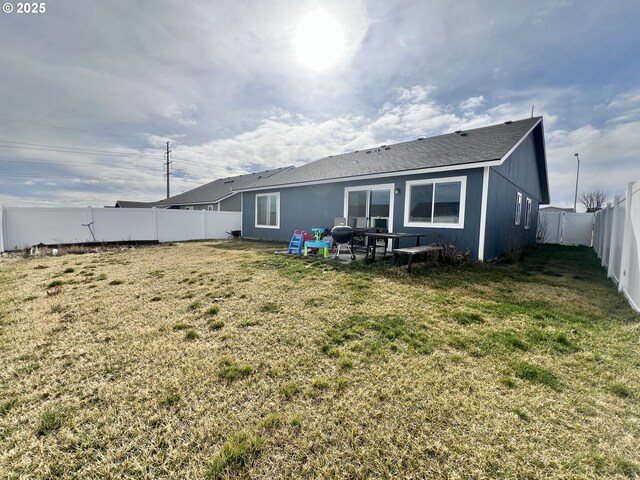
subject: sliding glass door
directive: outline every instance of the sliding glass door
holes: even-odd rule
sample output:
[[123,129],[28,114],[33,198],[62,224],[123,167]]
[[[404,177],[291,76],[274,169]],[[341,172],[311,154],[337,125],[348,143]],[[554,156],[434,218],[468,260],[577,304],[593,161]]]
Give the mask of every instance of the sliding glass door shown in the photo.
[[380,185],[357,187],[347,187],[345,190],[345,216],[348,225],[357,228],[385,228],[392,232],[393,224],[393,198],[394,184]]

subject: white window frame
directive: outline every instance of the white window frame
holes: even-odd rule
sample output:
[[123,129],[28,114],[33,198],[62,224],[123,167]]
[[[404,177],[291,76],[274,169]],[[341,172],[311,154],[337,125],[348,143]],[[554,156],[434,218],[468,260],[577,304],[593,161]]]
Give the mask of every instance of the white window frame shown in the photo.
[[207,206],[207,211],[218,211],[218,204],[210,204],[208,205]]
[[[459,176],[453,177],[413,180],[406,181],[405,186],[404,226],[410,228],[438,228],[463,229],[464,225],[466,204],[466,190],[467,176]],[[451,183],[454,182],[461,182],[460,193],[460,204],[459,221],[456,223],[444,223],[420,222],[410,221],[411,187],[416,186],[432,184],[434,185],[433,195],[435,195],[436,187],[437,183]],[[435,207],[435,202],[432,201],[432,208],[431,217],[433,220],[433,210]]]
[[[255,228],[278,229],[280,228],[280,192],[269,192],[271,193],[259,194],[255,194]],[[258,199],[261,197],[272,197],[272,196],[276,198],[276,225],[262,225],[258,224]],[[267,219],[269,216],[267,214]]]
[[[390,206],[389,219],[387,228],[389,232],[393,232],[394,208],[394,200],[395,184],[389,184],[365,185],[359,186],[345,187],[344,190],[343,217],[348,220],[348,197],[350,192],[357,191],[367,191],[367,195],[369,198],[371,190],[389,190],[390,194]],[[367,203],[368,203],[367,207],[366,218],[369,219],[369,212],[370,202],[368,198]]]
[[525,224],[524,228],[529,230],[531,222],[532,202],[532,199],[528,197],[526,199],[525,222]]
[[519,225],[521,224],[523,196],[521,192],[517,192],[516,201],[515,221],[515,225]]

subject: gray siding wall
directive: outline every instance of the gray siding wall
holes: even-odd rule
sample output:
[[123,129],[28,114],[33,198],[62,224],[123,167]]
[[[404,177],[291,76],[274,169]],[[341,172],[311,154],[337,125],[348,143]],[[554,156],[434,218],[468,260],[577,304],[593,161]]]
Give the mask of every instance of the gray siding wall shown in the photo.
[[241,194],[236,194],[220,202],[220,211],[224,211],[241,212]]
[[185,210],[187,206],[192,206],[194,211],[195,210],[208,210],[208,205],[214,205],[214,211],[217,207],[217,203],[213,203],[211,204],[206,204],[186,205],[182,205],[179,207],[181,210]]
[[[459,170],[429,174],[382,178],[353,182],[342,182],[310,186],[275,189],[257,192],[244,192],[243,197],[243,236],[268,240],[289,241],[295,229],[309,230],[315,227],[332,228],[334,217],[344,217],[344,192],[346,187],[386,184],[393,184],[401,190],[394,198],[393,232],[423,233],[430,234],[437,232],[441,241],[454,243],[461,249],[471,249],[472,258],[476,259],[478,251],[480,211],[482,192],[482,169],[481,169]],[[422,228],[404,227],[404,206],[407,180],[434,179],[457,176],[467,176],[464,229]],[[280,191],[280,229],[255,228],[255,193],[268,193]],[[421,239],[423,244],[433,242],[432,237]],[[414,240],[406,240],[403,246],[414,244]]]
[[[513,249],[518,249],[536,242],[536,237],[538,209],[541,201],[541,191],[535,144],[532,135],[529,135],[507,159],[501,166],[490,168],[485,245],[485,259],[489,260]],[[520,226],[515,224],[516,199],[518,191],[523,194]],[[532,198],[532,207],[530,229],[525,229],[526,198]]]

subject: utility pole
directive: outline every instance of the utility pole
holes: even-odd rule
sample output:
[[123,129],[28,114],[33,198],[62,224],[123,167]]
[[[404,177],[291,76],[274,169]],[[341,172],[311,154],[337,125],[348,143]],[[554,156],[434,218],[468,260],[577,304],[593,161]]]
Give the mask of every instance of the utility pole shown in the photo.
[[577,165],[576,184],[574,202],[574,213],[577,213],[577,203],[578,183],[579,175],[580,163],[579,154],[575,152],[574,156],[576,157],[577,161]]
[[168,140],[166,143],[166,183],[166,194],[168,199],[170,196],[170,163],[171,165],[170,158],[170,153],[171,151],[169,147],[170,143]]

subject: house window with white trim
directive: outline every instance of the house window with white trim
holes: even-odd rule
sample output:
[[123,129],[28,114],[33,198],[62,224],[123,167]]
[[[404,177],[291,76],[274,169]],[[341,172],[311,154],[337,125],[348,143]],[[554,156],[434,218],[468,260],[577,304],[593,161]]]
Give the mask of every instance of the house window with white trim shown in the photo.
[[466,187],[466,177],[452,177],[449,178],[407,181],[406,185],[404,225],[408,227],[429,227],[464,228],[464,218]]
[[217,204],[215,205],[208,205],[207,208],[208,211],[217,211]]
[[530,228],[531,215],[532,207],[532,201],[530,198],[526,198],[525,222],[525,227],[523,228],[527,229]]
[[521,223],[522,201],[523,197],[521,192],[517,192],[516,202],[515,219],[515,225],[520,225]]
[[194,207],[192,206],[184,206],[184,210],[190,210],[190,211],[194,210]]
[[261,194],[256,194],[256,213],[255,224],[256,228],[272,228],[277,229],[280,225],[280,196],[279,191],[275,193]]

